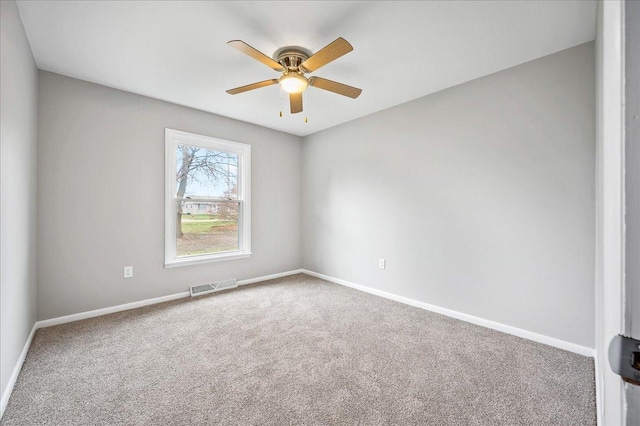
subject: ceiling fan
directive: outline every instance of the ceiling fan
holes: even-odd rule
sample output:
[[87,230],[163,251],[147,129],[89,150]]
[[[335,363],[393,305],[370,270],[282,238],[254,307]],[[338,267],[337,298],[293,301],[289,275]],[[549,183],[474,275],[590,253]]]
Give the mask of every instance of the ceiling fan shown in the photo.
[[283,73],[280,78],[267,80],[227,90],[228,93],[233,95],[279,83],[282,89],[289,94],[291,114],[302,112],[302,92],[309,86],[325,90],[355,99],[362,93],[361,89],[319,77],[306,77],[304,73],[310,73],[348,53],[353,50],[351,44],[344,39],[340,37],[317,52],[313,55],[305,49],[298,47],[285,47],[275,52],[274,56],[275,60],[269,57],[241,40],[233,40],[226,43],[231,46],[275,70]]

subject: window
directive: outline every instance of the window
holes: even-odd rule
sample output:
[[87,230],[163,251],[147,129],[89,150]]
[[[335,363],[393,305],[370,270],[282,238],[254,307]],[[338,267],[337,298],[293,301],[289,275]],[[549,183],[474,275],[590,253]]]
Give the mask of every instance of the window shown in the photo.
[[165,129],[165,268],[213,261],[250,257],[251,253],[250,246],[250,145],[203,136],[170,129]]

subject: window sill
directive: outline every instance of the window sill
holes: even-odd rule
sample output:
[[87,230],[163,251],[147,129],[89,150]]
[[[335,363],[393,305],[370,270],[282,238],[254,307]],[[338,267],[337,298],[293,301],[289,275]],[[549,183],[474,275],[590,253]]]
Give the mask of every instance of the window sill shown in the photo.
[[247,258],[251,256],[252,252],[240,251],[224,253],[210,255],[194,256],[174,259],[170,261],[165,261],[164,266],[166,268],[170,268],[200,264],[214,262]]

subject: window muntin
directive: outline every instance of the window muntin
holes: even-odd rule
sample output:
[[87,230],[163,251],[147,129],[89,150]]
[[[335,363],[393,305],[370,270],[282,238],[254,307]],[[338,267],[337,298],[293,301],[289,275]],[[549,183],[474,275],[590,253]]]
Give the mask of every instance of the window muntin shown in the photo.
[[174,266],[250,256],[250,205],[249,201],[250,145],[166,129],[166,173],[165,266]]

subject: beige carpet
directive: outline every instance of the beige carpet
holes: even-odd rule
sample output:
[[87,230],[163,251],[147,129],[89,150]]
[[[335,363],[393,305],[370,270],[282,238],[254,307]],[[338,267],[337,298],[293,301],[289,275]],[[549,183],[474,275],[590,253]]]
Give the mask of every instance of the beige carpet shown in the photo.
[[2,425],[76,425],[321,424],[584,425],[595,425],[594,373],[591,359],[380,298],[301,274],[213,295],[181,300],[38,330],[2,421]]

